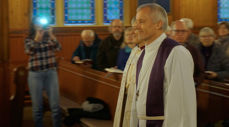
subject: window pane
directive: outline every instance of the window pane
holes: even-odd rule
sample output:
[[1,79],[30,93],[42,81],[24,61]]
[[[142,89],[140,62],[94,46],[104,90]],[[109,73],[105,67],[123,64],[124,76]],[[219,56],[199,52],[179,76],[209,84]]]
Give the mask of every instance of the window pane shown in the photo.
[[218,0],[218,22],[225,21],[229,21],[229,1],[227,0]]
[[95,23],[94,4],[94,0],[65,0],[65,24],[88,24],[93,24]]
[[123,0],[104,0],[104,24],[108,24],[109,23],[114,19],[119,19],[123,20]]
[[33,0],[33,17],[44,17],[48,18],[50,24],[55,24],[55,0]]

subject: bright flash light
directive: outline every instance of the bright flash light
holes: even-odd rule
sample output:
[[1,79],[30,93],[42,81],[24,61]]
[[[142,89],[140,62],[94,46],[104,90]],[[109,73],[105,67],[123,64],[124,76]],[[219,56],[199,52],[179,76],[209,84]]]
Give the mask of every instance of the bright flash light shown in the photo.
[[48,22],[49,21],[45,18],[42,18],[39,20],[40,24],[46,25]]

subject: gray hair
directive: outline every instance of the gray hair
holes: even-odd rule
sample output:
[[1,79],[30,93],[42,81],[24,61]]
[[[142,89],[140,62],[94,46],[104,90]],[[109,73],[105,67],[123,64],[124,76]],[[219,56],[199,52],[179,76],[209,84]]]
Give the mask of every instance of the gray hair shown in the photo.
[[176,23],[178,22],[182,23],[185,27],[186,28],[189,30],[188,26],[187,25],[184,20],[175,20],[177,21],[172,21],[171,25],[170,26],[173,31],[175,28]]
[[87,35],[91,37],[94,37],[95,35],[94,31],[92,30],[83,30],[81,33],[81,37]]
[[205,27],[203,28],[199,31],[199,35],[200,37],[202,33],[207,33],[213,35],[215,37],[216,37],[215,33],[213,29],[209,27]]
[[193,19],[187,18],[182,18],[179,20],[183,21],[184,21],[184,22],[188,28],[189,29],[193,29],[194,24],[192,20]]
[[[165,31],[166,31],[168,24],[168,19],[167,14],[164,8],[159,5],[160,4],[152,3],[146,3],[148,4],[144,4],[140,5],[137,9],[137,12],[143,8],[148,7],[150,8],[152,13],[151,12],[152,20],[155,22],[157,22],[161,20],[163,23],[162,30]],[[153,17],[154,16],[156,17]]]

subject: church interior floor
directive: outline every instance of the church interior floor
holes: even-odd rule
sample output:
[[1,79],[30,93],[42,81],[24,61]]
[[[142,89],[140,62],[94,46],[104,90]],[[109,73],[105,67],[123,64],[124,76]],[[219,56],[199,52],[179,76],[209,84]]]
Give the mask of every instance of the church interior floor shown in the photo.
[[[32,107],[30,106],[26,106],[24,107],[23,122],[23,126],[21,127],[34,127],[34,124],[32,116]],[[51,113],[52,112],[48,111],[46,112],[45,112],[43,121],[44,125],[44,127],[52,127],[52,124]],[[76,126],[72,126],[75,127],[83,127],[79,125],[74,125]],[[62,127],[66,127],[68,126],[62,125]]]

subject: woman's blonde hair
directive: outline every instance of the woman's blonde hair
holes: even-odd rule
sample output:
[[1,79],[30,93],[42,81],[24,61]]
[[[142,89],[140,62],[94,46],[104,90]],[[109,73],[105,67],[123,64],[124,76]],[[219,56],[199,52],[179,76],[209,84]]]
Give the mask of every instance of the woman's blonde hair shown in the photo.
[[132,31],[132,27],[127,27],[124,32],[124,41],[121,45],[120,48],[126,48],[124,47],[128,44],[125,43],[125,33],[128,32]]

